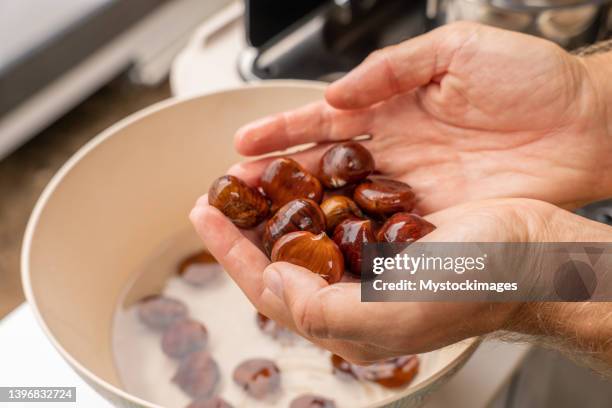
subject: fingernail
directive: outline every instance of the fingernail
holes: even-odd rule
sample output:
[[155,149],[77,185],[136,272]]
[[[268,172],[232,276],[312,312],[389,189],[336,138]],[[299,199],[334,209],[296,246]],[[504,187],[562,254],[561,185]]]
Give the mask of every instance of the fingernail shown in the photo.
[[282,278],[278,270],[274,267],[268,267],[264,272],[263,278],[265,286],[269,290],[282,300],[283,298],[283,285]]

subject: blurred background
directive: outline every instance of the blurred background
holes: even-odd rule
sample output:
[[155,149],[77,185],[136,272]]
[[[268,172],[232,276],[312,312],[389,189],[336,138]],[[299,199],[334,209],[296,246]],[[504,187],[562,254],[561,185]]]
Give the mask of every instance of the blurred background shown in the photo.
[[[131,113],[168,97],[184,97],[249,81],[290,78],[330,81],[342,76],[375,49],[402,41],[443,24],[458,20],[471,20],[544,37],[569,50],[583,47],[608,37],[612,29],[609,0],[302,0],[296,1],[260,0],[0,0],[0,106],[0,318],[23,302],[19,273],[19,255],[23,233],[30,213],[43,188],[58,169],[76,150],[101,131]],[[544,377],[551,390],[554,383],[588,383],[597,390],[610,387],[571,363],[547,352],[529,360],[530,368],[547,366],[548,374]],[[548,402],[541,405],[527,405],[522,396],[515,390],[534,388],[532,379],[524,375],[514,378],[504,391],[503,406],[578,406],[562,393],[544,396]],[[612,224],[612,202],[608,201],[580,210],[581,214]],[[610,392],[593,392],[592,406],[612,407]],[[549,405],[551,397],[557,399],[554,405]]]

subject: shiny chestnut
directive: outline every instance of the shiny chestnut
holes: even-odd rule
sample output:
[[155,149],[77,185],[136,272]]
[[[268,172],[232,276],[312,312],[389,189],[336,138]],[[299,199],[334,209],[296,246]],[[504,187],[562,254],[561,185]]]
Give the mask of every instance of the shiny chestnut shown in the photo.
[[318,274],[330,283],[338,282],[342,277],[344,270],[344,262],[342,253],[335,243],[323,232],[316,235],[307,231],[296,231],[285,235],[276,241],[272,249],[271,258],[273,262],[282,261],[292,263],[308,269],[313,272]]
[[371,220],[347,219],[338,225],[335,230],[333,235],[333,239],[340,249],[343,254],[347,269],[355,276],[361,276],[361,267],[363,255],[362,252],[362,244],[377,242],[376,241]]
[[272,202],[272,210],[273,212],[290,201],[299,198],[304,198],[312,200],[318,203],[320,202],[323,194],[323,190],[320,181],[314,176],[307,171],[298,163],[292,159],[288,158],[278,158],[270,163],[264,171],[260,179],[260,185],[265,194]]
[[393,215],[386,221],[377,233],[377,241],[393,243],[402,242],[411,243],[421,238],[436,229],[435,226],[416,214],[401,212]]
[[318,204],[309,199],[295,199],[285,204],[266,222],[262,236],[263,245],[266,252],[269,256],[275,242],[282,236],[290,232],[299,231],[308,231],[317,234],[325,231],[326,227],[325,216]]
[[209,204],[217,208],[233,222],[237,226],[241,228],[251,228],[255,226],[265,219],[269,212],[269,206],[265,197],[257,190],[249,186],[237,177],[229,175],[225,175],[214,181],[209,190],[208,195]]
[[345,196],[340,195],[328,198],[323,201],[320,206],[325,216],[327,230],[332,233],[341,222],[349,218],[363,218],[365,217],[363,213],[352,199]]
[[319,171],[319,178],[324,185],[329,188],[338,188],[349,184],[358,182],[364,179],[372,173],[375,169],[375,163],[372,154],[362,145],[356,142],[346,142],[335,145],[326,151],[320,160]]
[[354,200],[359,206],[362,209],[368,213],[382,216],[386,216],[398,212],[405,212],[410,211],[414,208],[416,200],[414,192],[409,185],[400,181],[384,178],[371,178],[358,185],[354,193]]

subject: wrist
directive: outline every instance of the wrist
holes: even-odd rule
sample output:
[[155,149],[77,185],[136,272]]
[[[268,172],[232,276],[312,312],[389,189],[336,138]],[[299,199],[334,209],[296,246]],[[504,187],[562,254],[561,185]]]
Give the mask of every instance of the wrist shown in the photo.
[[587,78],[592,84],[593,90],[597,99],[596,103],[600,104],[603,108],[607,123],[608,137],[612,137],[612,83],[609,78],[612,77],[612,52],[596,54],[583,57],[577,57],[583,64],[586,69],[587,74]]
[[612,317],[610,311],[610,304],[605,302],[594,303],[586,302],[567,303],[561,302],[523,303],[505,327],[506,330],[535,337],[539,342],[572,354],[577,357],[582,356],[612,364],[612,346],[609,341],[612,336]]
[[[612,81],[609,80],[612,76],[612,51],[599,53],[582,57],[576,57],[585,69],[585,86],[591,88],[589,93],[593,95],[593,99],[591,109],[601,111],[601,117],[604,122],[604,127],[607,131],[606,140],[603,140],[604,146],[607,139],[609,145],[612,141]],[[593,200],[608,198],[612,196],[612,175],[610,171],[602,171],[598,177],[596,185],[590,187],[597,193]],[[608,159],[608,163],[600,163],[604,169],[612,167],[612,157]]]

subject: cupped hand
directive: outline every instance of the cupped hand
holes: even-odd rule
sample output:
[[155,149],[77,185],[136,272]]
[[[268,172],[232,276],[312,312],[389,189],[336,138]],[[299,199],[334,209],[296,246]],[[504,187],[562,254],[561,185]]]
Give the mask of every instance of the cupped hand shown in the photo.
[[[264,253],[219,211],[208,204],[207,196],[203,196],[191,213],[191,220],[208,250],[212,253],[259,311],[315,343],[353,362],[365,363],[396,356],[433,350],[466,338],[491,332],[509,325],[519,303],[444,303],[440,302],[384,303],[362,303],[360,299],[360,284],[343,282],[331,285],[317,275],[301,267],[286,263],[271,263]],[[452,242],[514,242],[542,241],[559,239],[553,228],[567,235],[568,231],[581,231],[573,222],[590,222],[544,202],[522,199],[507,199],[468,203],[429,215],[427,219],[437,225],[437,229],[423,239],[429,241]]]
[[[552,43],[538,38],[470,23],[458,23],[446,26],[400,44],[375,52],[353,71],[327,89],[326,100],[289,112],[278,114],[243,127],[236,135],[236,149],[244,155],[260,155],[311,142],[322,143],[347,139],[366,134],[372,137],[363,143],[373,152],[379,170],[391,177],[406,181],[414,187],[420,197],[419,210],[426,213],[475,199],[506,197],[536,198],[569,208],[612,194],[612,142],[604,99],[598,93],[598,87],[586,61],[570,55]],[[265,161],[236,165],[231,172],[249,181],[258,175]],[[322,147],[296,156],[308,169],[315,170]]]

